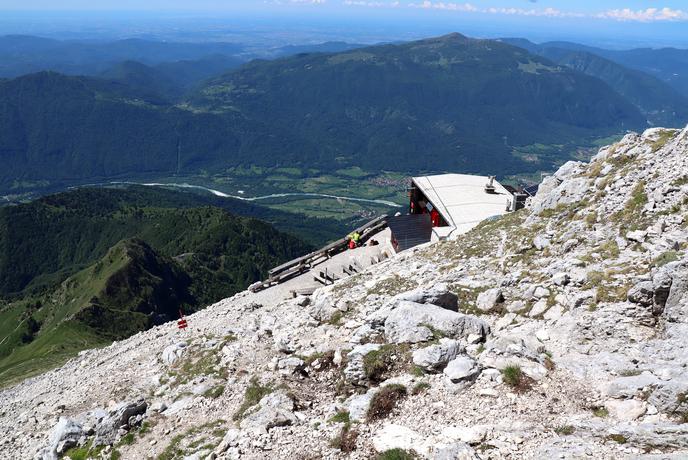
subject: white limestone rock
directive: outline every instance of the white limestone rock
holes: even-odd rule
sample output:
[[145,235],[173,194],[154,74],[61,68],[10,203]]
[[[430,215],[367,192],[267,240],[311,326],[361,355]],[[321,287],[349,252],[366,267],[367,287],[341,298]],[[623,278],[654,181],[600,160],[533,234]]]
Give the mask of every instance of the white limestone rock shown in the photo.
[[460,342],[452,339],[442,338],[439,343],[415,350],[413,353],[413,363],[418,366],[429,372],[437,372],[441,370],[462,351]]

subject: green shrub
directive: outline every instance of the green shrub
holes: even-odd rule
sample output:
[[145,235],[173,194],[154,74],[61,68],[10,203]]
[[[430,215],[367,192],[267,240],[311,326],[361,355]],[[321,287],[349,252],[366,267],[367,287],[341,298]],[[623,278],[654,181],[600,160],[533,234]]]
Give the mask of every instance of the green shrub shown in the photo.
[[216,399],[220,397],[224,393],[225,389],[225,385],[219,385],[205,391],[203,394],[204,397],[212,399]]
[[607,439],[616,442],[620,444],[624,444],[627,442],[627,438],[623,435],[619,434],[612,434],[607,436]]

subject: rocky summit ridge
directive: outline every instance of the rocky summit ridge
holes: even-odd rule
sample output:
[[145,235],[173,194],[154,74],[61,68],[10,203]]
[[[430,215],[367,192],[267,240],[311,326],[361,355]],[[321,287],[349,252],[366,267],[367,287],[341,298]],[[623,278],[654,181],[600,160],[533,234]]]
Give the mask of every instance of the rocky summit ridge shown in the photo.
[[101,349],[86,351],[60,368],[0,392],[0,458],[157,458],[161,459],[372,458],[493,459],[509,458],[680,459],[688,454],[688,129],[652,129],[601,149],[590,163],[569,162],[545,180],[527,209],[485,223],[457,239],[410,250],[312,295],[284,301],[278,287],[259,293],[241,292],[189,317],[190,330],[181,332],[170,322]]

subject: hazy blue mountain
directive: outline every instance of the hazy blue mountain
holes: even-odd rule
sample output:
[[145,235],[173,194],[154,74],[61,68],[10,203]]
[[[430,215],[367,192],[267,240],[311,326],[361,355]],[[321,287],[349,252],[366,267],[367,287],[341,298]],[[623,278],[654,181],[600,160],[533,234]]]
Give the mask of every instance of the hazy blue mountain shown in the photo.
[[276,57],[284,57],[307,53],[332,53],[348,51],[355,49],[366,47],[366,45],[343,42],[325,42],[325,43],[306,45],[290,45],[270,50],[269,55]]
[[16,77],[21,75],[43,71],[54,71],[71,75],[97,75],[106,71],[114,65],[123,61],[137,61],[149,65],[154,65],[166,62],[206,59],[210,56],[218,56],[233,57],[242,51],[242,46],[231,43],[182,43],[135,39],[112,41],[63,41],[29,36],[13,35],[0,37],[0,77]]

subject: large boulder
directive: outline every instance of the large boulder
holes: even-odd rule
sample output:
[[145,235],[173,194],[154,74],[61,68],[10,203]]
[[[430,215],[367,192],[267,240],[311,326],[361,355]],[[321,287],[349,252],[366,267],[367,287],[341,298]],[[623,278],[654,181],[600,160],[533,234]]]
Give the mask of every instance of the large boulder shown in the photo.
[[95,431],[95,437],[93,443],[94,446],[111,445],[117,441],[119,429],[127,430],[137,423],[140,423],[141,417],[136,416],[142,416],[146,413],[148,406],[147,402],[142,398],[133,401],[125,402],[118,404],[115,408],[108,411],[108,415],[99,421]]
[[284,391],[278,391],[269,394],[262,398],[258,404],[253,409],[249,409],[249,413],[240,424],[241,428],[250,432],[258,434],[266,434],[271,428],[291,425],[297,422],[297,418],[293,412],[294,408],[294,402]]
[[486,337],[490,330],[489,325],[481,319],[474,316],[457,313],[432,304],[423,304],[407,301],[400,301],[397,307],[389,313],[384,325],[385,334],[389,342],[400,343],[416,343],[429,340],[434,337],[434,332],[438,332],[449,338],[461,338],[473,334],[482,338]]
[[83,442],[85,434],[83,428],[80,423],[72,419],[64,417],[61,417],[51,433],[49,440],[49,445],[40,452],[39,457],[43,460],[56,460],[60,457],[68,450],[76,446],[81,442]]
[[449,310],[458,311],[458,296],[449,290],[446,283],[439,283],[430,288],[426,288],[422,287],[400,294],[395,297],[396,300],[407,301],[423,304],[429,304],[436,305]]
[[187,346],[186,342],[180,342],[169,346],[164,349],[161,356],[163,362],[168,365],[171,365],[184,354]]
[[491,312],[495,310],[504,300],[504,298],[501,289],[497,288],[493,288],[480,293],[477,297],[476,303],[476,307],[482,311],[487,312]]
[[652,305],[654,296],[654,292],[653,285],[651,281],[642,281],[633,286],[628,292],[627,297],[629,301],[643,306],[648,306]]
[[398,449],[409,451],[413,451],[425,457],[429,452],[430,446],[426,439],[421,435],[413,430],[404,426],[396,424],[387,424],[381,429],[377,431],[373,437],[372,442],[374,447],[377,452],[385,452],[389,450]]
[[333,304],[329,296],[322,294],[315,298],[314,304],[308,307],[308,312],[311,317],[320,322],[328,322],[332,320],[339,311]]
[[559,205],[566,205],[580,202],[588,192],[590,187],[588,178],[583,176],[576,176],[585,170],[584,163],[578,162],[567,162],[552,176],[545,178],[540,186],[536,195],[531,201],[531,208],[534,214],[539,214],[545,210],[555,208]]
[[438,344],[434,344],[427,347],[413,351],[413,363],[428,372],[439,372],[462,351],[460,342],[452,339],[442,338]]
[[443,372],[452,383],[459,383],[463,381],[470,381],[476,378],[480,372],[480,366],[471,358],[467,356],[460,356],[448,363]]
[[364,422],[366,421],[369,408],[375,394],[379,391],[378,387],[369,389],[366,393],[353,395],[348,401],[348,409],[350,420],[354,422]]
[[605,402],[605,407],[611,416],[622,421],[632,421],[637,419],[647,411],[647,403],[643,401],[639,401],[634,399],[612,399]]

